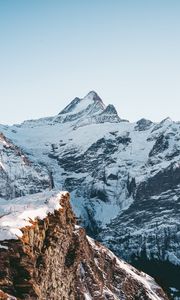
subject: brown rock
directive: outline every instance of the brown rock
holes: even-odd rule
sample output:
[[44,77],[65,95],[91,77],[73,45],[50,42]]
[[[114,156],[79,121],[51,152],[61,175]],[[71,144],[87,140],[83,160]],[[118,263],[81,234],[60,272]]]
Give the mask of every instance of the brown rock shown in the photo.
[[[111,252],[100,244],[87,237],[83,229],[75,225],[76,221],[75,216],[71,208],[69,199],[70,195],[67,193],[59,199],[62,208],[47,216],[44,220],[31,221],[31,225],[22,229],[23,235],[21,239],[5,241],[8,249],[0,249],[0,290],[0,299],[4,299],[59,300],[108,300],[123,299],[132,300],[168,299],[161,288],[155,283],[153,279],[135,269],[129,265],[115,257]],[[8,294],[13,295],[12,298],[8,298]]]

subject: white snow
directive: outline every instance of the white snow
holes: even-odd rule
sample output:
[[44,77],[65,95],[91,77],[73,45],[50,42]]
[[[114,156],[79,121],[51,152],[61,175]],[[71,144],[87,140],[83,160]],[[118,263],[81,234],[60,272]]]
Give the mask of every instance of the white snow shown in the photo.
[[35,220],[36,218],[43,219],[49,214],[47,213],[52,213],[56,210],[58,210],[61,208],[60,203],[60,199],[66,192],[49,191],[51,192],[44,192],[13,199],[8,201],[1,199],[0,214],[0,240],[18,239],[18,237],[22,237],[22,233],[21,228],[31,225],[31,221]]
[[170,289],[174,292],[178,292],[179,290],[173,287],[170,287]]
[[119,205],[110,203],[106,203],[102,201],[97,200],[95,205],[95,209],[94,213],[95,215],[95,219],[99,222],[101,222],[102,227],[105,227],[112,219],[116,217],[119,212]]
[[[148,163],[149,159],[149,153],[155,143],[156,137],[164,132],[171,133],[172,130],[178,133],[177,124],[165,121],[161,124],[154,125],[155,129],[152,134],[152,128],[144,131],[135,131],[136,123],[130,123],[126,122],[114,123],[91,124],[74,129],[73,122],[49,124],[48,117],[43,120],[36,121],[32,124],[27,125],[14,126],[7,128],[1,127],[4,134],[11,139],[26,152],[28,152],[30,157],[33,161],[45,163],[53,173],[55,187],[59,189],[63,188],[64,181],[69,175],[62,175],[64,172],[63,168],[59,165],[57,160],[49,157],[49,155],[52,151],[52,145],[55,145],[56,149],[55,154],[61,158],[71,151],[77,152],[75,156],[82,155],[95,143],[100,139],[105,138],[105,140],[112,139],[114,135],[122,138],[128,136],[132,141],[126,146],[119,144],[118,149],[111,157],[115,162],[109,165],[105,168],[106,174],[114,174],[119,176],[117,181],[108,180],[108,186],[105,187],[109,198],[108,204],[98,202],[94,204],[94,209],[97,220],[104,226],[120,213],[131,205],[133,199],[126,196],[126,187],[125,183],[127,176],[136,179],[136,184],[140,183],[161,170],[168,167],[173,161],[158,157],[150,158],[154,161],[152,165]],[[84,208],[85,204],[84,197],[82,200],[73,190],[73,207],[78,215],[87,218]],[[92,177],[85,173],[79,174],[70,172],[70,176],[74,178],[86,177],[86,181],[87,186],[92,181]],[[83,105],[78,109],[83,109],[85,105],[94,100],[87,98],[80,101]],[[173,151],[174,144],[177,143],[174,136],[172,142],[168,151]],[[98,150],[97,155],[101,155],[102,148]],[[97,182],[99,188],[101,183]],[[13,171],[16,175],[17,170]],[[178,159],[175,156],[174,161]]]
[[8,250],[8,247],[3,245],[0,245],[0,249],[3,249]]
[[180,266],[180,259],[178,259],[176,255],[172,252],[168,251],[166,251],[166,253],[165,258],[170,262],[175,265]]
[[86,109],[87,109],[88,106],[92,104],[92,99],[90,98],[83,98],[85,99],[81,99],[75,107],[71,113],[72,114],[76,114]]

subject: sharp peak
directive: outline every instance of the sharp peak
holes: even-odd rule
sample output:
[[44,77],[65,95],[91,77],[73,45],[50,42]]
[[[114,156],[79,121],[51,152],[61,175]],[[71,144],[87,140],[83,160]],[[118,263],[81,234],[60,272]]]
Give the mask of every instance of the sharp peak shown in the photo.
[[98,92],[96,92],[93,90],[89,92],[83,99],[88,99],[86,98],[98,101],[101,101],[102,103],[102,100],[97,93]]
[[160,124],[166,123],[170,122],[168,123],[173,123],[174,121],[169,117],[167,117],[161,121]]
[[112,104],[108,104],[102,113],[104,114],[107,113],[118,115],[118,113],[114,105]]
[[114,105],[112,104],[108,104],[106,108],[107,109],[112,109],[116,111],[117,113],[117,111]]
[[[73,112],[79,105],[79,108],[81,107],[81,110],[85,109],[85,107],[91,104],[97,106],[103,110],[105,107],[105,106],[102,100],[99,96],[95,91],[90,91],[86,96],[82,98],[76,97],[58,114],[64,114]],[[79,109],[78,110],[79,113]]]

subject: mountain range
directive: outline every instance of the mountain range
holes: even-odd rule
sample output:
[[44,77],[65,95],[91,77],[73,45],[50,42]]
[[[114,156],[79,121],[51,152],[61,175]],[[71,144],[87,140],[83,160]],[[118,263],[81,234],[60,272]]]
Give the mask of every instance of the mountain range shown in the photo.
[[121,118],[113,104],[106,106],[96,92],[92,91],[81,99],[77,97],[59,113],[55,116],[42,118],[37,120],[30,120],[12,126],[0,125],[0,156],[0,199],[7,200],[52,189],[67,190],[71,193],[71,202],[73,209],[78,217],[80,225],[84,227],[92,238],[96,239],[112,250],[115,254],[154,277],[174,299],[180,299],[180,159],[180,122],[175,122],[168,118],[158,123],[143,119],[133,123]]

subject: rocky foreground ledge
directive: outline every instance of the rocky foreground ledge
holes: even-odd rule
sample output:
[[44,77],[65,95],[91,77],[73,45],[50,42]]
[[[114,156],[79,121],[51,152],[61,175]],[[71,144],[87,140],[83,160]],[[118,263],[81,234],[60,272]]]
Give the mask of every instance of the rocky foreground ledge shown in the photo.
[[86,236],[84,229],[76,225],[76,219],[70,204],[70,196],[68,192],[59,193],[51,192],[47,192],[2,202],[0,213],[0,299],[7,299],[11,300],[18,299],[63,300],[88,300],[92,299],[97,300],[115,300],[119,299],[128,300],[144,300],[148,299],[157,300],[168,299],[164,292],[156,283],[153,278],[137,270],[128,264],[118,258],[110,251],[99,243]]

